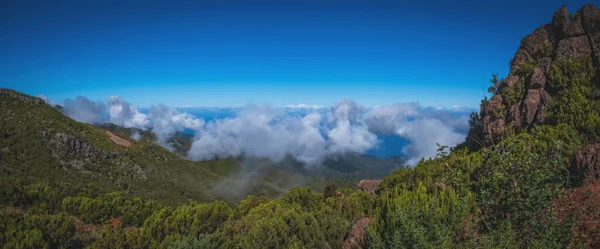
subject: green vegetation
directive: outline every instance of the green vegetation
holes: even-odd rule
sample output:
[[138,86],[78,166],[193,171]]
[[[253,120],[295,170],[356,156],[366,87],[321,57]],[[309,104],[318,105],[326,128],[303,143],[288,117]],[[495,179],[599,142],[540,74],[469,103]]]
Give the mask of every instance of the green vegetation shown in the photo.
[[[599,87],[592,82],[595,73],[589,58],[552,63],[547,91],[552,95],[548,123],[504,134],[503,138],[488,146],[463,145],[452,148],[440,145],[436,158],[420,161],[415,167],[398,169],[384,178],[375,195],[351,189],[345,180],[335,184],[314,177],[305,183],[306,187],[295,187],[284,193],[285,184],[298,176],[289,172],[302,172],[292,161],[264,169],[264,179],[254,179],[244,193],[235,195],[239,188],[226,192],[225,188],[246,180],[233,177],[244,170],[233,158],[191,163],[147,141],[136,142],[130,147],[122,147],[112,142],[100,128],[72,121],[50,107],[10,97],[0,98],[0,120],[0,219],[0,244],[5,248],[325,248],[342,248],[347,235],[359,219],[367,217],[371,220],[360,245],[364,248],[582,248],[589,242],[585,236],[572,233],[581,221],[577,215],[559,215],[555,203],[569,187],[582,185],[567,170],[577,152],[587,144],[597,142],[600,135],[600,105],[593,97]],[[490,94],[502,93],[508,103],[523,101],[525,84],[537,64],[527,61],[517,70],[520,80],[513,87],[500,87],[498,76],[493,76]],[[368,172],[360,164],[374,159],[356,157],[350,175],[339,171],[343,159],[322,169],[328,178],[340,174],[348,178],[354,172]],[[471,134],[481,136],[483,114],[471,115]],[[587,196],[593,196],[594,189],[586,189]],[[114,131],[124,137],[127,131]]]
[[549,115],[553,122],[557,124],[566,124],[577,129],[583,133],[588,134],[591,141],[597,141],[600,135],[600,102],[593,100],[594,93],[598,90],[598,86],[593,83],[593,79],[595,72],[591,58],[571,60],[562,60],[557,62],[552,65],[550,70],[551,90],[554,97]]

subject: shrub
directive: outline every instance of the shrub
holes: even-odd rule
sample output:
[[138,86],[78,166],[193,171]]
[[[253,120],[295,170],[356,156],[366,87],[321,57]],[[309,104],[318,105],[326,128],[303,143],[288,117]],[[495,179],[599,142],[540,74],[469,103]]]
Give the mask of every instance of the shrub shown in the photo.
[[476,230],[475,224],[476,220],[472,214],[475,212],[475,199],[471,193],[462,197],[450,188],[440,190],[430,191],[422,184],[418,184],[415,190],[410,190],[399,188],[386,192],[381,198],[381,203],[377,208],[372,224],[368,230],[368,248],[443,248],[472,247]]
[[551,200],[559,196],[561,189],[567,185],[568,177],[565,143],[561,140],[549,141],[526,133],[522,133],[504,140],[484,153],[486,160],[483,167],[476,174],[477,180],[474,187],[477,194],[478,201],[483,211],[486,222],[494,226],[505,220],[510,220],[514,226],[523,226],[549,205]]

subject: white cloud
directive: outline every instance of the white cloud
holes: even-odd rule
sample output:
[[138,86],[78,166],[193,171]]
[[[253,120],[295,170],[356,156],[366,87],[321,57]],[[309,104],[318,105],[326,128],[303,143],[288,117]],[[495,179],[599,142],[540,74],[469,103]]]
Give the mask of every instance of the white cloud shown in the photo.
[[166,147],[167,147],[167,140],[173,136],[178,132],[182,132],[185,128],[197,131],[203,127],[204,123],[203,119],[198,119],[187,113],[179,113],[176,109],[163,105],[159,105],[150,107],[150,112],[148,116],[151,123],[152,131],[158,138],[158,143]]
[[95,124],[106,122],[112,122],[120,126],[149,129],[157,136],[157,143],[169,148],[167,141],[178,132],[188,129],[193,130],[195,134],[193,143],[187,157],[194,160],[203,160],[218,157],[244,156],[269,158],[278,161],[289,155],[309,165],[317,165],[330,155],[349,153],[362,153],[379,146],[378,135],[396,135],[408,139],[411,143],[402,149],[412,163],[418,162],[422,157],[433,157],[437,152],[437,144],[452,146],[463,141],[468,129],[468,112],[460,108],[440,109],[433,107],[422,107],[415,103],[406,103],[366,108],[352,101],[347,100],[341,101],[328,110],[319,106],[298,105],[293,108],[273,108],[266,106],[251,106],[239,109],[234,117],[222,118],[207,122],[188,113],[162,105],[152,106],[147,114],[142,113],[134,106],[117,96],[112,96],[105,102],[93,102],[83,97],[65,101],[65,114],[79,121]]
[[297,105],[288,105],[284,106],[285,108],[296,109],[312,109],[316,110],[317,109],[322,109],[326,107],[319,105],[313,105],[299,104]]
[[239,113],[237,117],[214,121],[207,124],[204,129],[198,132],[188,156],[196,160],[210,159],[216,156],[222,157],[244,155],[270,158],[276,161],[283,159],[287,155],[291,155],[298,160],[310,165],[315,165],[323,161],[327,155],[345,153],[363,153],[377,144],[377,137],[369,131],[360,118],[362,108],[353,102],[344,101],[332,108],[328,113],[326,123],[319,112],[312,112],[305,115],[295,115],[279,110],[266,107],[251,107]]
[[421,158],[435,157],[438,148],[437,144],[449,146],[454,146],[464,141],[468,127],[468,114],[465,112],[454,113],[440,108],[423,108],[415,103],[405,103],[379,107],[371,109],[365,116],[365,120],[370,130],[378,134],[394,134],[409,140],[410,144],[403,148],[403,153],[409,157],[409,164],[415,165]]
[[127,128],[131,128],[148,129],[150,125],[150,121],[147,115],[140,113],[137,106],[131,105],[118,96],[110,96],[107,101],[108,105],[109,121],[113,123]]
[[43,100],[43,101],[51,106],[56,106],[57,104],[58,103],[50,99],[46,96],[42,94],[37,95],[35,96],[37,97]]
[[288,154],[294,155],[299,160],[311,164],[319,162],[324,157],[325,145],[324,140],[318,129],[321,117],[318,113],[312,113],[303,117],[285,115],[285,112],[267,107],[253,106],[239,113],[237,117],[218,120],[208,123],[203,129],[198,131],[191,149],[187,155],[191,158],[197,160],[211,159],[215,156],[223,157],[244,155],[270,158],[276,161],[283,159]]
[[78,96],[75,100],[68,99],[64,101],[63,109],[65,114],[75,120],[81,122],[93,124],[99,124],[105,122],[106,116],[106,105],[102,102],[94,102],[82,96]]

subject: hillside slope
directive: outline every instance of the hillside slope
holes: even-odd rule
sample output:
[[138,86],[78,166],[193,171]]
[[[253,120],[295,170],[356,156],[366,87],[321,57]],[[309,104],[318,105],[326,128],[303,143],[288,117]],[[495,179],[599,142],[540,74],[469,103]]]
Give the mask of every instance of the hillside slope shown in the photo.
[[[170,204],[185,203],[191,200],[208,201],[224,197],[212,186],[223,181],[232,181],[205,168],[231,167],[238,162],[230,160],[199,162],[187,161],[148,141],[128,141],[132,145],[128,147],[115,143],[107,132],[97,127],[72,120],[37,98],[28,96],[8,89],[0,89],[0,173],[24,179],[67,182],[80,185],[95,184],[107,191],[125,191],[149,199]],[[259,184],[256,188],[269,196],[279,194],[278,190]]]

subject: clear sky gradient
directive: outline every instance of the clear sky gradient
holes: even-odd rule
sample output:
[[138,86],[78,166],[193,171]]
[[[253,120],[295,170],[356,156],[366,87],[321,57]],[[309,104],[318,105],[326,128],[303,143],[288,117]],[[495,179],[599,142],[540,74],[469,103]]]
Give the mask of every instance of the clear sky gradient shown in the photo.
[[9,87],[32,95],[43,94],[56,101],[81,95],[96,100],[104,100],[110,95],[118,95],[141,107],[161,103],[173,106],[243,106],[249,103],[330,105],[340,99],[352,99],[364,105],[383,105],[399,102],[419,102],[423,105],[477,107],[482,96],[482,83],[486,83],[492,73],[507,74],[509,61],[518,47],[521,38],[542,24],[550,22],[553,13],[565,3],[573,13],[587,1],[562,1],[552,0],[530,1],[416,1],[354,0],[336,1],[319,0],[235,1],[122,1],[102,0],[52,1],[0,0],[0,87]]

